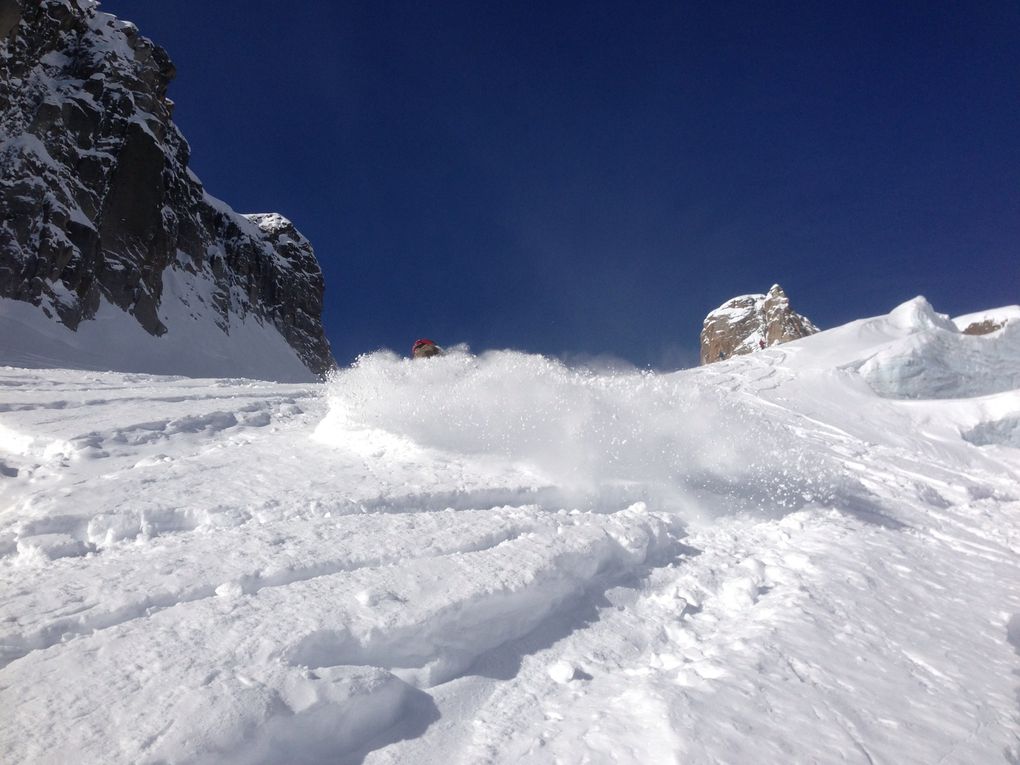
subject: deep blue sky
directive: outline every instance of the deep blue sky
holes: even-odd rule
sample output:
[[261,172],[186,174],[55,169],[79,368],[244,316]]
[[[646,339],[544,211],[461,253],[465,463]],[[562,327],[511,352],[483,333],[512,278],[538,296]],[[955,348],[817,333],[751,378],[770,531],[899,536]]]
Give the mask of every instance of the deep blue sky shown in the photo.
[[137,23],[142,33],[166,48],[177,66],[175,118],[192,146],[192,167],[211,193],[240,211],[280,211],[312,240],[326,277],[326,328],[339,362],[383,346],[405,353],[415,337],[556,354],[614,354],[640,365],[672,367],[694,363],[703,315],[728,298],[783,283],[795,308],[825,327],[885,311],[920,293],[940,311],[956,314],[1020,301],[1020,5],[1013,0],[966,2],[619,2],[364,2],[235,0],[105,1],[101,9]]

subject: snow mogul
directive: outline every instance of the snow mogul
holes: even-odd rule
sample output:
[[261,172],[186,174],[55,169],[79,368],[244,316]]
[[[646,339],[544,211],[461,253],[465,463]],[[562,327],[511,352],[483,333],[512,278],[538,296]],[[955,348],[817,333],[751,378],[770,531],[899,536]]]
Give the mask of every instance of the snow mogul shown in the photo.
[[423,338],[417,340],[412,347],[412,358],[418,359],[421,358],[428,358],[445,354],[443,349],[433,341],[427,338]]

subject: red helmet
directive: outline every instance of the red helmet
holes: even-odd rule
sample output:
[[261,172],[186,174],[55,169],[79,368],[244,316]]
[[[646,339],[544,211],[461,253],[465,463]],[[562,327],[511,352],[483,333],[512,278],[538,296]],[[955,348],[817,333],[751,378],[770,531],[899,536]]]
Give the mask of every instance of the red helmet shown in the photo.
[[423,338],[416,341],[412,347],[412,358],[426,358],[439,355],[442,355],[443,351],[435,342],[427,338]]

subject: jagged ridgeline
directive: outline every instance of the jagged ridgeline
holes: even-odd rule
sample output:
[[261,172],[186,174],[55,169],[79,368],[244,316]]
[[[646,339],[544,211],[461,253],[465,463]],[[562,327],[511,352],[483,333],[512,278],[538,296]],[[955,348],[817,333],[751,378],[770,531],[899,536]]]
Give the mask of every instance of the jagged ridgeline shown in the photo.
[[112,303],[153,337],[171,337],[185,321],[193,337],[197,326],[208,324],[206,332],[257,347],[235,349],[239,354],[259,354],[260,337],[287,350],[274,335],[279,333],[310,373],[321,374],[335,365],[321,323],[324,278],[311,246],[287,219],[277,214],[241,215],[207,193],[198,178],[188,170],[189,146],[172,119],[173,105],[166,92],[176,70],[166,52],[145,37],[131,24],[99,11],[92,0],[0,0],[0,297],[32,304],[49,321],[76,331]]

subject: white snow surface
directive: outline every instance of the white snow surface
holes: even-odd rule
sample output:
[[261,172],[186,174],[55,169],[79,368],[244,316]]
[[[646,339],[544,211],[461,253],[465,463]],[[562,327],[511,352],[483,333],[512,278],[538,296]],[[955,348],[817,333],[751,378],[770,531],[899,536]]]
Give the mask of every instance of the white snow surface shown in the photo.
[[168,375],[247,377],[289,382],[304,382],[316,379],[275,327],[251,313],[242,316],[231,310],[225,332],[216,321],[212,305],[214,286],[205,276],[170,267],[163,273],[163,298],[157,313],[169,330],[162,336],[151,336],[133,317],[104,300],[93,319],[82,321],[75,332],[44,313],[42,306],[0,297],[0,364],[31,368],[63,367],[86,370],[140,372]]
[[1009,763],[1020,759],[1020,348],[1010,330],[969,338],[918,298],[890,313],[757,353],[678,373],[596,372],[517,352],[459,353],[414,362],[384,353],[365,356],[324,384],[292,384],[51,369],[0,368],[0,759],[20,763]]

